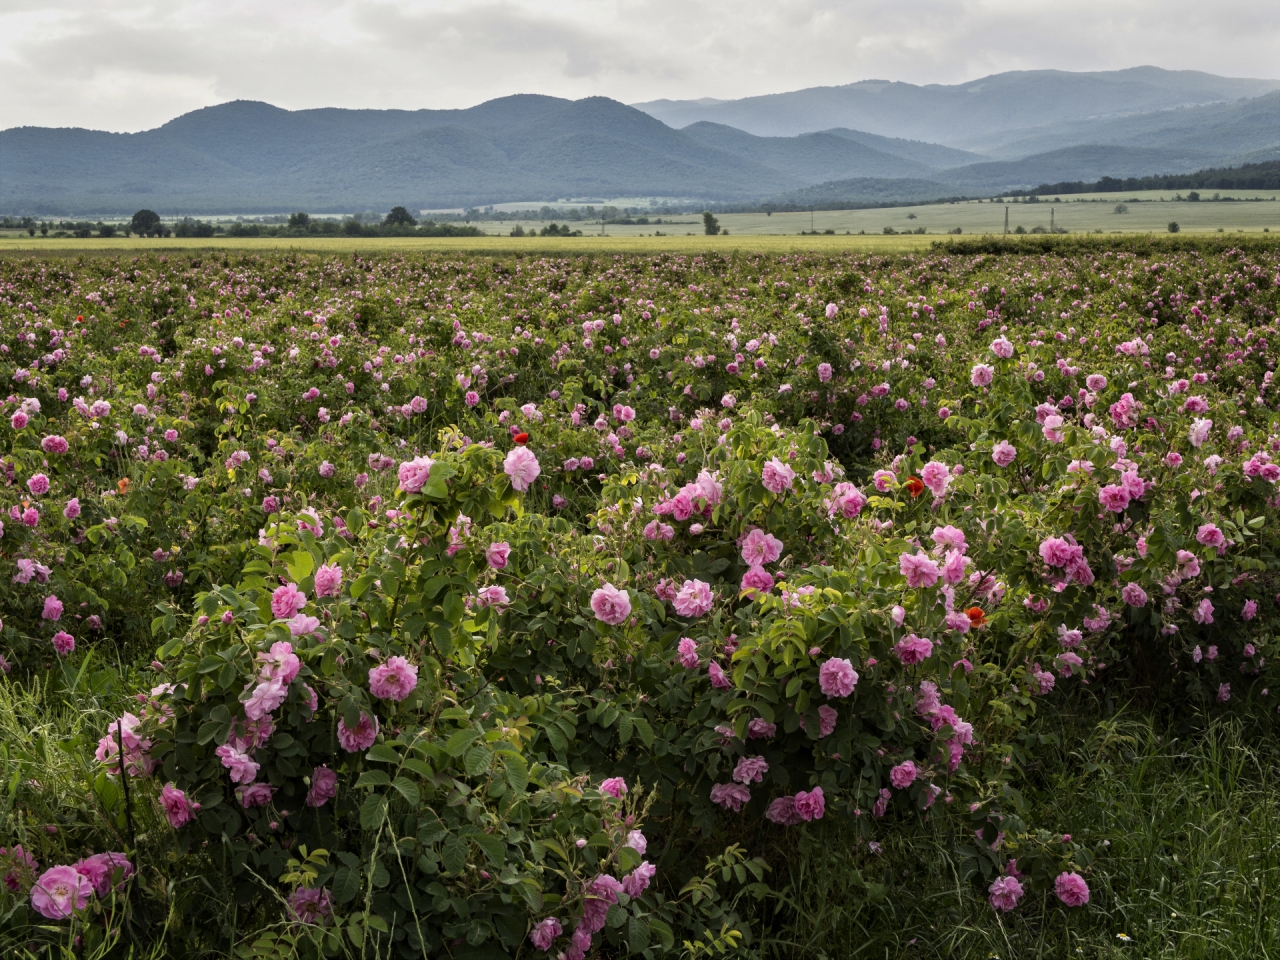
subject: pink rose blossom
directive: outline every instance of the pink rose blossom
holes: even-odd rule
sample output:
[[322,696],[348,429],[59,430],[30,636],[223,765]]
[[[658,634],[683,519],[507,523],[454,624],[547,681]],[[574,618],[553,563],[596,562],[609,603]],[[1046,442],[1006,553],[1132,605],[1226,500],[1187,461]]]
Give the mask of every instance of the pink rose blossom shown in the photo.
[[752,566],[744,574],[741,581],[740,588],[741,593],[754,592],[768,593],[774,585],[774,579],[770,573],[760,566]]
[[708,669],[712,687],[716,689],[727,689],[731,688],[732,684],[728,677],[717,662],[711,661],[709,664]]
[[923,553],[918,553],[914,555],[904,552],[900,557],[900,571],[907,579],[908,586],[912,588],[933,587],[942,575],[936,562]]
[[758,528],[753,528],[743,540],[741,546],[741,555],[744,562],[751,566],[763,566],[774,562],[780,557],[783,547],[782,541]]
[[492,569],[499,570],[505,569],[508,564],[508,560],[511,549],[510,544],[504,541],[490,544],[485,553],[487,563]]
[[800,791],[795,794],[794,803],[796,815],[805,821],[821,820],[825,811],[825,801],[822,788],[818,786],[811,791]]
[[680,639],[678,645],[679,659],[682,666],[686,669],[696,669],[699,665],[699,657],[697,651],[697,645],[691,638],[685,637]]
[[222,764],[230,773],[230,778],[233,783],[244,784],[253,782],[258,774],[259,764],[255,762],[245,753],[228,744],[217,747],[215,753],[221,760]]
[[287,619],[302,611],[307,601],[306,595],[293,583],[287,583],[275,589],[272,595],[271,604],[272,613],[278,619]]
[[52,638],[52,644],[56,652],[61,656],[66,656],[75,650],[75,641],[73,636],[63,631],[58,631]]
[[743,757],[739,759],[732,776],[733,780],[743,784],[759,783],[763,781],[763,775],[769,770],[769,765],[763,757],[758,756],[754,757]]
[[628,787],[623,778],[619,777],[614,777],[603,780],[599,788],[602,793],[614,798],[619,799],[628,792]]
[[920,476],[926,487],[938,498],[942,498],[945,494],[951,479],[949,468],[943,463],[936,461],[931,461],[922,467]]
[[530,933],[529,938],[536,948],[545,952],[550,950],[556,939],[562,935],[563,929],[559,920],[553,917],[548,917],[539,922]]
[[891,785],[896,789],[902,790],[907,788],[915,781],[917,774],[917,768],[912,761],[908,760],[893,767],[890,771],[889,777]]
[[1016,459],[1018,449],[1006,440],[1001,440],[994,445],[992,452],[992,459],[997,465],[1002,468],[1006,467]]
[[327,564],[321,566],[316,572],[314,580],[317,599],[340,595],[344,572],[341,566],[336,564]]
[[1090,892],[1086,881],[1076,872],[1064,872],[1055,879],[1054,888],[1055,895],[1068,907],[1078,907],[1088,903],[1090,898]]
[[692,618],[700,617],[710,611],[715,600],[709,584],[699,580],[694,579],[686,581],[677,593],[673,605],[677,614],[683,617]]
[[433,461],[426,457],[421,456],[400,464],[398,470],[398,478],[400,489],[409,494],[419,493],[428,481]]
[[1203,545],[1216,548],[1225,544],[1225,536],[1219,528],[1211,522],[1200,526],[1197,531],[1196,536],[1196,540]]
[[933,649],[933,644],[931,640],[911,634],[893,647],[893,653],[903,664],[909,666],[921,663],[932,655]]
[[193,816],[192,807],[185,794],[171,783],[163,787],[161,792],[160,801],[169,822],[174,829],[179,829],[191,820]]
[[628,593],[615,587],[610,583],[606,582],[603,586],[594,591],[590,600],[590,605],[598,620],[610,625],[618,625],[624,622],[631,613],[631,604]]
[[819,669],[819,684],[822,691],[827,697],[847,697],[852,694],[859,678],[850,661],[842,658],[832,658],[824,662]]
[[541,472],[537,458],[533,452],[524,446],[516,446],[507,455],[504,462],[504,471],[510,479],[512,487],[518,492],[526,492]]
[[763,484],[768,491],[776,495],[780,495],[785,491],[791,489],[796,475],[793,469],[776,457],[765,464],[762,474]]
[[45,598],[42,613],[42,618],[48,620],[57,621],[60,619],[64,609],[63,603],[58,599],[56,595],[51,595]]
[[336,795],[337,787],[337,774],[326,766],[315,767],[311,776],[311,785],[306,798],[306,805],[314,808],[322,806]]
[[33,908],[44,917],[57,920],[69,918],[76,911],[84,909],[94,892],[91,881],[71,866],[55,866],[44,872],[31,888],[30,897]]
[[409,663],[403,656],[392,656],[384,663],[369,670],[370,692],[379,699],[401,701],[408,697],[416,687],[418,670],[417,666]]
[[712,802],[734,812],[739,812],[745,804],[750,801],[750,792],[748,788],[736,783],[724,783],[711,786],[710,797]]
[[379,731],[379,724],[376,717],[372,718],[362,712],[358,723],[354,731],[347,728],[345,719],[339,718],[337,732],[339,743],[345,752],[356,752],[366,750],[374,743]]
[[995,880],[989,887],[989,902],[994,909],[1003,912],[1009,912],[1016,908],[1018,900],[1023,896],[1024,890],[1019,880],[1012,876],[1003,876]]

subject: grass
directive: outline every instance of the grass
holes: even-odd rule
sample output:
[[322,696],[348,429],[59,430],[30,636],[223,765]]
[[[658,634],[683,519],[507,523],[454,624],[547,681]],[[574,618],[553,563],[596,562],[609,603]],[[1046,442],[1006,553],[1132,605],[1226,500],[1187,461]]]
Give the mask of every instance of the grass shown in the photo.
[[[1280,884],[1280,741],[1241,719],[1217,719],[1179,733],[1151,717],[1135,714],[1084,727],[1081,719],[1060,715],[1043,717],[1038,733],[1052,733],[1064,745],[1039,764],[1039,789],[1027,796],[1029,822],[1060,827],[1098,850],[1098,862],[1089,879],[1093,897],[1087,909],[1067,911],[1049,894],[1028,896],[1012,915],[998,915],[958,873],[949,853],[954,843],[938,830],[901,830],[882,839],[884,853],[874,856],[851,831],[833,826],[777,853],[786,859],[788,876],[772,878],[783,894],[780,932],[762,944],[762,954],[791,957],[1014,958],[1264,958],[1280,956],[1280,916],[1270,904]],[[854,869],[886,886],[882,900],[851,895],[850,875]]]
[[[832,821],[800,833],[766,830],[745,840],[751,853],[765,855],[776,867],[768,879],[775,892],[756,907],[755,942],[742,952],[754,958],[860,958],[894,960],[1041,960],[1077,958],[1173,960],[1280,957],[1280,915],[1270,904],[1280,886],[1280,746],[1270,719],[1189,717],[1173,723],[1131,710],[1097,723],[1067,706],[1045,710],[1032,733],[1058,745],[1038,749],[1023,813],[1030,823],[1066,830],[1098,852],[1088,909],[1067,911],[1049,894],[1030,894],[1010,916],[995,913],[975,886],[960,876],[951,852],[956,845],[939,824],[883,823],[873,829],[884,850],[873,854],[864,835]],[[6,780],[0,793],[0,838],[43,850],[42,862],[69,862],[82,853],[60,839],[90,829],[101,835],[100,848],[120,848],[129,829],[115,787],[85,762],[103,718],[119,710],[121,692],[138,684],[122,682],[116,669],[96,665],[75,674],[53,674],[26,686],[0,682],[0,748]],[[140,956],[165,956],[163,929],[200,899],[205,911],[221,895],[198,877],[162,880],[164,826],[154,811],[134,808],[143,889],[129,911],[115,903],[122,929],[145,922],[151,947]],[[215,938],[229,951],[254,939],[255,931],[231,910]],[[24,930],[8,929],[0,913],[0,953],[28,960]],[[105,957],[112,943],[105,941],[74,955]],[[865,889],[851,881],[855,870],[869,882]],[[41,835],[47,824],[58,824],[58,835]]]

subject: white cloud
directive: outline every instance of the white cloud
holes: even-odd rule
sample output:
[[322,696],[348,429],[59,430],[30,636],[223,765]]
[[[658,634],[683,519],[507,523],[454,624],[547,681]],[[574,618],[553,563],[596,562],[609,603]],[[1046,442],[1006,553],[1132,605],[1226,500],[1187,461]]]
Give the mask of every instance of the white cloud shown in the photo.
[[83,126],[120,131],[150,128],[188,110],[236,98],[264,100],[289,109],[326,106],[387,108],[464,107],[499,96],[526,91],[575,98],[598,94],[629,102],[662,98],[731,98],[874,78],[923,83],[955,83],[1006,70],[1050,68],[1073,70],[1115,69],[1142,64],[1239,76],[1274,77],[1280,40],[1280,5],[1270,0],[1039,0],[445,0],[4,0],[0,5],[0,125]]

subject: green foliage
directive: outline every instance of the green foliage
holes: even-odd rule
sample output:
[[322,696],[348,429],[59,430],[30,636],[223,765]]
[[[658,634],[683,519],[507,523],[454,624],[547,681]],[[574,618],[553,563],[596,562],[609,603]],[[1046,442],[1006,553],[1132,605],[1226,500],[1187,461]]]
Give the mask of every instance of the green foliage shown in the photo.
[[[1081,830],[1054,797],[1118,782],[1150,737],[1111,709],[1134,696],[1180,717],[1271,708],[1277,585],[1274,385],[1277,262],[1273,249],[1090,253],[1069,246],[998,256],[945,249],[921,257],[454,261],[443,258],[203,258],[53,265],[6,261],[1,371],[23,393],[5,404],[2,634],[8,831],[47,868],[101,850],[126,850],[138,873],[75,919],[43,924],[22,887],[0,903],[15,941],[53,944],[120,911],[127,931],[159,930],[189,951],[251,956],[527,951],[537,925],[558,918],[557,953],[581,924],[607,954],[839,953],[809,918],[884,933],[902,883],[866,846],[930,853],[929,877],[965,950],[990,886],[1018,870],[1027,913],[1053,931],[1093,925],[1053,896],[1062,872],[1086,876],[1099,909],[1113,910],[1115,829]],[[819,867],[843,878],[840,898],[810,890]],[[1051,724],[1059,710],[1085,717],[1071,736]],[[837,690],[829,671],[845,662],[858,676]],[[605,585],[630,612],[603,613]],[[541,466],[535,479],[518,469],[530,452]]]

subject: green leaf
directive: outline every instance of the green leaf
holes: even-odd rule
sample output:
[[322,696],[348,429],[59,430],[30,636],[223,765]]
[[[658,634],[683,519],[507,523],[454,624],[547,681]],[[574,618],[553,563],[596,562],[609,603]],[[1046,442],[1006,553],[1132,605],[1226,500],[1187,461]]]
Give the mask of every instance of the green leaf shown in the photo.
[[674,946],[674,935],[670,927],[663,921],[657,918],[650,918],[648,922],[649,931],[652,935],[656,935],[664,951],[670,951]]
[[346,865],[342,865],[337,870],[334,876],[331,888],[333,896],[338,903],[346,903],[353,899],[359,891],[360,885],[360,874],[358,870]]
[[368,573],[356,579],[352,584],[350,588],[350,594],[353,599],[359,599],[367,590],[372,583],[377,579],[377,575],[373,573]]
[[507,780],[515,793],[524,794],[528,785],[528,765],[524,758],[517,754],[504,754],[502,758]]
[[460,874],[465,867],[468,847],[465,838],[452,833],[443,841],[441,860],[448,874]]
[[654,733],[652,727],[646,719],[636,716],[633,720],[634,725],[641,739],[647,747],[652,747],[654,742]]
[[640,865],[642,859],[639,853],[633,848],[629,846],[624,846],[619,851],[617,857],[619,875],[628,873]]
[[384,743],[374,745],[366,754],[366,759],[375,762],[398,764],[401,762],[401,757],[392,747]]
[[386,796],[379,794],[372,794],[363,803],[360,810],[360,821],[362,829],[369,830],[375,829],[379,826],[386,814],[388,803]]
[[430,779],[434,774],[432,767],[424,761],[414,758],[407,758],[402,764],[404,768],[413,772],[426,779]]
[[367,787],[384,786],[391,783],[391,778],[385,771],[379,770],[367,770],[362,773],[356,783],[356,788]]
[[643,921],[633,916],[628,919],[627,928],[627,942],[632,953],[641,953],[647,948],[649,941],[649,929]]
[[493,866],[500,869],[505,862],[506,850],[506,844],[500,837],[489,834],[478,833],[471,836]]
[[469,776],[478,777],[487,771],[492,763],[493,751],[486,747],[478,745],[467,751],[464,762],[464,767]]
[[297,550],[292,553],[286,567],[292,579],[299,583],[307,578],[314,571],[314,559],[310,552],[303,550]]
[[420,802],[420,792],[418,786],[407,778],[400,776],[393,781],[392,785],[405,799],[411,806],[416,808]]
[[443,603],[443,614],[446,620],[455,625],[461,621],[464,611],[464,602],[462,596],[456,592],[450,592],[446,597]]
[[480,736],[480,731],[471,728],[457,731],[448,739],[444,746],[444,750],[449,756],[456,757],[460,756],[472,742]]

